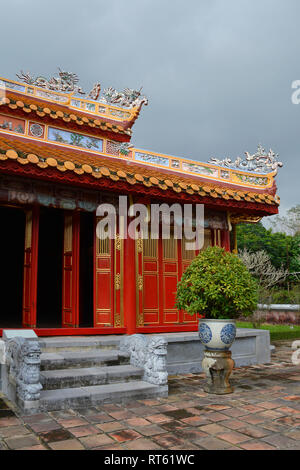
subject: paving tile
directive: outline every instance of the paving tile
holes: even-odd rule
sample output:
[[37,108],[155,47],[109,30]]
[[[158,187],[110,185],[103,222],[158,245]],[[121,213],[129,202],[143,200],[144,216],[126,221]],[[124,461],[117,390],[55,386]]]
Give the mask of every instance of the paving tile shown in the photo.
[[218,434],[218,438],[221,439],[222,439],[232,444],[238,444],[245,441],[249,440],[249,436],[246,436],[246,435],[236,431],[231,431],[229,432]]
[[93,434],[97,434],[101,433],[101,430],[94,426],[88,425],[83,426],[73,427],[69,428],[69,432],[74,436],[78,438],[81,437],[87,436]]
[[55,442],[49,444],[49,447],[54,450],[61,450],[65,451],[70,450],[68,451],[75,450],[84,450],[84,446],[77,440],[74,439],[70,439],[70,440]]
[[9,437],[13,437],[25,435],[30,433],[30,431],[24,426],[23,426],[19,425],[21,426],[16,426],[0,427],[0,437],[6,438]]
[[294,439],[300,442],[300,429],[292,431],[289,431],[289,432],[285,434],[288,438]]
[[177,410],[167,411],[163,413],[163,414],[174,419],[180,420],[191,417],[194,415],[185,409],[175,409]]
[[253,438],[261,438],[266,436],[270,434],[271,432],[266,429],[258,427],[259,426],[252,426],[248,425],[250,426],[243,427],[239,429],[239,432]]
[[267,443],[277,447],[281,449],[286,449],[290,447],[295,445],[295,440],[290,438],[285,435],[279,434],[274,434],[263,438],[263,441]]
[[172,420],[174,421],[168,421],[170,422],[160,424],[160,427],[167,431],[168,432],[172,432],[177,433],[184,429],[188,427],[188,425],[182,421]]
[[276,447],[260,441],[250,440],[252,441],[250,441],[240,444],[240,447],[245,450],[262,450],[260,451],[267,450],[276,450]]
[[260,413],[259,414],[265,418],[270,419],[275,419],[279,418],[283,416],[283,414],[277,411],[273,410],[268,410]]
[[109,412],[109,415],[113,418],[117,420],[122,420],[134,418],[134,413],[131,412],[133,411],[122,410],[120,411],[115,411]]
[[151,424],[149,421],[143,418],[139,417],[135,417],[124,421],[127,425],[131,427],[142,426],[146,426]]
[[258,414],[253,414],[245,416],[244,415],[243,420],[244,422],[255,425],[256,424],[260,424],[267,420],[267,418]]
[[156,415],[146,416],[145,417],[145,418],[153,423],[158,423],[156,424],[165,423],[173,420],[169,417],[164,414],[154,414]]
[[200,426],[205,423],[203,422],[208,422],[207,419],[203,418],[200,416],[194,416],[187,418],[180,420],[187,425],[192,426]]
[[95,425],[100,431],[108,433],[110,432],[117,431],[124,429],[128,427],[124,422],[120,421],[114,421],[110,422],[97,424]]
[[45,443],[52,442],[64,441],[70,439],[74,437],[68,430],[60,428],[49,432],[44,432],[39,434],[39,436]]
[[214,437],[207,437],[207,438],[200,439],[198,443],[203,449],[212,450],[222,450],[227,448],[231,446],[232,445],[227,442]]
[[161,449],[161,446],[149,439],[142,438],[127,442],[126,443],[124,447],[129,450],[156,450]]
[[138,402],[144,404],[142,405],[151,406],[159,405],[162,403],[158,400],[154,399],[146,399],[142,400],[138,400]]
[[69,428],[81,426],[87,425],[88,423],[85,419],[81,418],[74,418],[72,419],[68,419],[58,420],[58,421],[62,427]]
[[205,433],[214,435],[220,433],[228,432],[228,429],[224,428],[226,427],[213,423],[215,424],[210,424],[202,426],[199,429]]
[[211,421],[216,422],[223,421],[229,419],[229,416],[225,414],[227,410],[224,410],[224,413],[216,412],[208,413],[204,416]]
[[23,450],[26,451],[39,451],[48,450],[45,446],[41,445],[34,445],[36,446],[31,446],[18,449],[18,450],[23,451]]
[[9,449],[16,450],[25,447],[33,446],[41,443],[40,442],[35,436],[20,436],[18,437],[13,437],[5,439],[5,441]]
[[227,405],[217,404],[210,404],[212,405],[207,405],[207,408],[217,411],[220,411],[225,410],[230,408],[231,407]]
[[149,424],[151,425],[143,426],[138,426],[134,428],[138,433],[144,436],[148,436],[148,437],[157,435],[162,434],[168,432],[168,430],[164,429],[161,427],[155,424]]
[[54,430],[61,429],[61,426],[55,421],[43,421],[45,422],[40,421],[42,422],[32,423],[29,425],[32,430],[37,433],[44,432],[49,432]]
[[114,440],[110,437],[105,434],[98,434],[96,435],[92,435],[80,438],[80,442],[84,445],[84,447],[88,449],[114,444]]
[[46,413],[40,413],[38,414],[37,414],[26,416],[23,417],[23,421],[28,424],[44,422],[51,421],[53,421],[50,415]]
[[232,408],[230,409],[222,411],[224,412],[222,413],[228,417],[237,418],[249,414],[249,412],[245,410],[238,408]]
[[240,428],[245,426],[245,422],[238,420],[227,420],[222,422],[222,426],[223,426],[230,429],[236,430],[240,429]]
[[180,445],[184,444],[184,439],[178,436],[179,435],[169,434],[164,434],[153,439],[157,442],[156,443],[163,448],[168,449],[171,447],[178,446],[182,446]]
[[21,425],[23,424],[21,420],[15,417],[8,417],[6,418],[0,418],[0,427],[4,427],[13,426]]
[[86,420],[92,423],[103,423],[115,421],[113,420],[115,419],[104,412],[100,412],[100,413],[90,415],[86,415]]
[[143,436],[134,430],[130,429],[127,429],[119,431],[111,433],[109,435],[119,442],[124,442],[130,440],[136,439]]
[[183,437],[186,441],[190,442],[191,441],[198,441],[204,437],[208,437],[208,433],[204,432],[201,430],[199,430],[191,428],[186,428],[188,429],[182,429],[178,435],[181,437]]

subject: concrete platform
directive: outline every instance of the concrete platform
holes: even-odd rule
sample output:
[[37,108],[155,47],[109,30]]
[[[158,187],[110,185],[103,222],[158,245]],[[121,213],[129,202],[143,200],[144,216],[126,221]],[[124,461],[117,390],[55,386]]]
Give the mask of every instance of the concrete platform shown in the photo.
[[[204,347],[200,342],[197,332],[186,332],[182,333],[160,333],[168,339],[168,354],[167,358],[169,375],[174,375],[181,373],[198,372],[202,371],[201,365]],[[231,349],[233,357],[235,361],[236,367],[240,367],[249,365],[269,363],[271,351],[269,331],[265,330],[242,328],[238,328],[236,339]],[[110,350],[118,348],[121,336],[115,335],[110,336],[64,337],[39,338],[39,341],[44,351],[58,351],[59,349],[66,351],[75,351],[79,349],[83,351],[95,350],[91,354],[98,348]],[[62,354],[66,356],[65,352]]]

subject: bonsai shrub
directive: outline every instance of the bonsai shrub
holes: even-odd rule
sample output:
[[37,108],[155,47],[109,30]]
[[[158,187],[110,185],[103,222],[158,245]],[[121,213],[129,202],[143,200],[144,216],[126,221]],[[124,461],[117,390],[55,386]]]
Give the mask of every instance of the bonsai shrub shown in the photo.
[[210,247],[200,253],[192,262],[186,270],[177,286],[176,301],[176,307],[185,311],[191,315],[198,314],[202,317],[210,319],[233,319],[241,316],[250,316],[257,309],[258,295],[258,288],[257,283],[241,260],[235,255],[226,251],[222,248],[216,247]]

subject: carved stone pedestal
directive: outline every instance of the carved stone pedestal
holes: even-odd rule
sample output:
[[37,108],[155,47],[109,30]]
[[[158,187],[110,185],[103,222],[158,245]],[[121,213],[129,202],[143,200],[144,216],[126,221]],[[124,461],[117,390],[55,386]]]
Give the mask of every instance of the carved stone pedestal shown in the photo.
[[204,357],[202,363],[202,368],[205,373],[207,378],[207,382],[204,387],[204,391],[208,393],[217,394],[225,394],[232,393],[233,389],[230,385],[229,378],[234,366],[234,362],[231,356],[231,351],[204,350]]

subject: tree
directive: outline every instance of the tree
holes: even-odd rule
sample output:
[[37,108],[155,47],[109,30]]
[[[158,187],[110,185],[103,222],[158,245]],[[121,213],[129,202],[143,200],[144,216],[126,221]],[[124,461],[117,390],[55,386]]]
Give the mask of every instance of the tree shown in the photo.
[[275,231],[281,231],[286,233],[286,234],[294,236],[298,234],[300,235],[300,203],[287,211],[286,216],[276,216],[270,221]]
[[257,224],[242,224],[237,227],[237,232],[238,250],[246,249],[251,252],[264,251],[269,255],[271,263],[275,268],[279,269],[282,267],[292,273],[300,271],[300,233],[293,236],[282,232],[273,232],[272,229],[267,229],[260,223]]
[[257,279],[259,287],[259,300],[264,303],[270,296],[270,292],[271,288],[277,285],[285,280],[289,274],[288,270],[283,268],[282,267],[278,269],[273,266],[270,259],[269,255],[265,251],[261,250],[256,252],[249,252],[246,248],[238,252],[239,259],[240,258],[253,276]]

